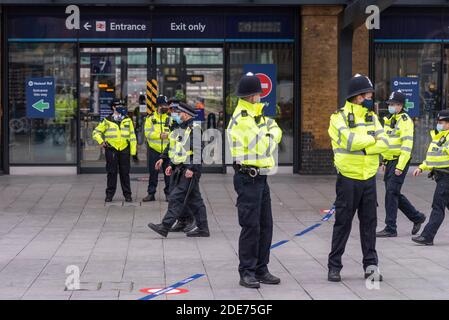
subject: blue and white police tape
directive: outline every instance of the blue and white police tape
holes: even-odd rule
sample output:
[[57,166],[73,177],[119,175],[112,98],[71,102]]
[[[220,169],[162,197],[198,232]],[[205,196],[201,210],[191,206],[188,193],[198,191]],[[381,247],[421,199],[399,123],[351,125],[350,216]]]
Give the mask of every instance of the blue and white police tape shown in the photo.
[[139,299],[137,300],[149,300],[155,298],[181,286],[195,280],[204,276],[204,274],[196,274],[189,277],[170,286],[157,291],[151,294],[146,296]]
[[[295,237],[299,237],[304,235],[309,232],[320,226],[322,224],[321,222],[313,225],[294,235]],[[334,206],[322,217],[321,221],[324,222],[329,220],[335,212],[335,206]],[[289,240],[283,240],[276,243],[271,246],[270,249],[273,249],[278,247],[282,245],[291,241],[291,239]]]

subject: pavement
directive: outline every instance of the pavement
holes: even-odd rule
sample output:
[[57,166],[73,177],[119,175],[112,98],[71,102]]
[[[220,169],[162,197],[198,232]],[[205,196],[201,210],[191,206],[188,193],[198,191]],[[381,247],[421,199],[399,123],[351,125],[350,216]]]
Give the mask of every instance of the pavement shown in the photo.
[[[433,247],[422,247],[411,242],[411,223],[400,213],[398,220],[398,238],[378,239],[377,246],[380,268],[385,280],[378,286],[368,286],[363,278],[362,259],[359,237],[358,219],[354,218],[354,226],[343,258],[342,283],[327,282],[327,261],[334,217],[299,238],[295,234],[319,222],[322,217],[320,210],[330,208],[335,196],[335,176],[308,176],[280,174],[269,178],[270,183],[274,224],[273,243],[283,240],[292,240],[272,250],[269,267],[271,272],[281,278],[282,282],[277,286],[264,285],[258,290],[244,288],[238,285],[238,238],[240,230],[235,205],[236,195],[233,188],[232,175],[204,174],[201,179],[201,190],[207,207],[211,238],[186,238],[183,233],[171,233],[165,240],[147,228],[148,222],[160,222],[168,204],[163,200],[162,181],[159,186],[156,203],[140,203],[146,192],[146,181],[141,181],[142,175],[132,175],[133,203],[124,203],[120,188],[112,204],[104,204],[105,175],[49,176],[0,176],[0,299],[129,299],[134,300],[146,296],[140,290],[146,288],[163,288],[196,274],[206,275],[181,287],[189,292],[176,295],[160,295],[155,300],[190,299],[227,299],[231,300],[268,299],[449,299],[449,223],[444,222],[437,236]],[[435,183],[424,176],[416,178],[409,176],[402,191],[420,211],[429,214]],[[378,181],[378,230],[384,226],[384,188],[380,175]],[[67,290],[66,283],[70,286],[79,271],[80,290]]]

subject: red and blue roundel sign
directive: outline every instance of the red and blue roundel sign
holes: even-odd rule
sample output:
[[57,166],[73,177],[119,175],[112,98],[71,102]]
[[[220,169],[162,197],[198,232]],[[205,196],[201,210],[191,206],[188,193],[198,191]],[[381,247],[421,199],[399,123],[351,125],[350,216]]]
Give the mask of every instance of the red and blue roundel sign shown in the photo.
[[262,99],[268,96],[271,92],[273,87],[271,78],[267,75],[263,73],[256,73],[256,76],[260,79],[261,83],[262,89],[261,97]]
[[[165,295],[172,295],[183,294],[189,292],[189,290],[181,288],[175,288],[165,293]],[[152,294],[157,292],[163,289],[164,288],[142,288],[144,289],[140,289],[139,291],[146,294]]]

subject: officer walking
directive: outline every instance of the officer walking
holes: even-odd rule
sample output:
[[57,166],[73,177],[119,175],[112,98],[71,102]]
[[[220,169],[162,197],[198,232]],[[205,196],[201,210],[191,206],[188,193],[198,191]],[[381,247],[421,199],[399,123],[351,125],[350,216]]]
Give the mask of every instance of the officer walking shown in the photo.
[[336,211],[332,239],[332,245],[328,263],[328,280],[334,282],[341,282],[342,257],[351,229],[354,216],[357,210],[360,223],[360,233],[363,256],[363,266],[366,278],[372,275],[381,282],[382,278],[378,269],[378,256],[375,248],[376,240],[377,208],[376,175],[379,166],[380,154],[388,150],[388,142],[387,137],[373,109],[374,104],[372,99],[374,90],[372,83],[368,77],[357,74],[349,81],[349,88],[344,107],[336,111],[330,118],[329,134],[331,138],[334,155],[334,162],[338,173],[336,185],[336,192],[337,196],[335,204]]
[[133,123],[127,115],[127,108],[122,100],[115,99],[112,103],[113,114],[105,118],[93,131],[93,137],[105,150],[107,178],[107,185],[105,202],[111,202],[116,192],[117,178],[117,172],[120,176],[120,181],[124,197],[126,202],[132,202],[132,194],[130,184],[130,156],[136,155],[137,143]]
[[438,115],[438,123],[436,129],[430,132],[432,140],[428,149],[425,161],[414,171],[413,176],[419,176],[425,170],[431,171],[429,177],[434,178],[437,184],[432,203],[432,209],[429,220],[420,236],[413,237],[412,240],[417,243],[423,245],[433,245],[433,241],[436,234],[444,219],[445,209],[449,207],[449,109],[440,111]]
[[162,158],[156,164],[156,170],[161,167],[165,157],[169,157],[169,163],[165,171],[166,175],[171,176],[170,184],[171,188],[168,198],[168,209],[161,223],[157,224],[149,223],[148,225],[151,229],[164,237],[166,237],[172,226],[181,215],[186,207],[193,213],[196,221],[196,228],[186,233],[187,237],[209,237],[209,232],[206,209],[200,192],[199,181],[201,174],[201,127],[193,122],[193,118],[196,114],[195,109],[188,105],[181,102],[177,108],[178,114],[174,119],[180,126],[178,130],[174,130],[170,135],[169,144],[162,155]]
[[227,129],[230,141],[235,173],[234,178],[234,188],[238,195],[237,200],[238,216],[241,229],[239,241],[239,263],[240,285],[249,288],[260,288],[260,283],[271,284],[280,284],[280,279],[269,272],[268,267],[273,228],[270,191],[267,181],[267,175],[263,172],[275,167],[274,152],[282,137],[282,132],[275,120],[265,117],[263,113],[264,104],[260,103],[261,83],[258,77],[251,73],[246,73],[239,82],[236,94],[239,98],[238,103]]
[[384,118],[384,129],[387,133],[389,144],[389,150],[382,154],[385,173],[384,178],[386,190],[385,195],[385,202],[386,216],[385,221],[386,227],[375,235],[378,237],[397,237],[397,228],[396,224],[398,207],[406,216],[409,220],[413,222],[412,235],[417,234],[422,224],[426,220],[426,216],[418,211],[402,193],[401,195],[401,189],[408,171],[413,147],[414,125],[412,120],[404,110],[405,96],[401,91],[396,91],[391,94],[390,98],[387,102],[390,116]]
[[[159,170],[155,170],[155,164],[159,159],[161,154],[165,149],[169,142],[168,138],[170,131],[170,117],[168,114],[168,100],[166,96],[162,95],[157,97],[156,103],[159,109],[145,119],[145,134],[149,147],[149,182],[147,192],[148,193],[146,197],[141,200],[144,202],[155,201],[155,194],[157,190],[158,178]],[[168,197],[170,177],[165,174],[165,170],[168,164],[166,163],[162,165],[164,173],[165,186],[164,191],[166,199]]]

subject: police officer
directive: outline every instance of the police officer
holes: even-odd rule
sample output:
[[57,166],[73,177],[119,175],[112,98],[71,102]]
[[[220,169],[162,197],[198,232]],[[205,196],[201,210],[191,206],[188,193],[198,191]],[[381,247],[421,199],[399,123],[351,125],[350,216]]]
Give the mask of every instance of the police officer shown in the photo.
[[369,78],[357,73],[350,81],[345,105],[331,116],[329,129],[334,155],[334,162],[338,173],[336,185],[336,199],[335,206],[336,212],[332,238],[332,245],[328,263],[328,280],[334,282],[341,282],[342,257],[351,229],[353,218],[357,210],[360,223],[360,233],[363,256],[363,266],[366,279],[373,273],[376,279],[382,280],[378,268],[378,259],[375,247],[376,241],[377,207],[376,174],[379,166],[380,154],[388,150],[388,142],[387,137],[376,115],[373,111],[374,104],[373,99],[374,88]]
[[436,129],[431,131],[432,142],[430,144],[427,152],[425,161],[414,171],[413,175],[418,176],[425,170],[431,171],[429,177],[434,178],[437,184],[432,203],[432,209],[429,220],[420,236],[413,237],[412,240],[417,243],[423,245],[433,245],[433,241],[436,234],[444,219],[445,209],[449,207],[449,109],[439,111],[438,118],[438,123]]
[[[168,100],[166,96],[162,95],[157,97],[156,102],[158,109],[151,115],[146,118],[145,123],[145,134],[149,147],[149,172],[150,174],[147,195],[142,201],[144,202],[155,201],[155,194],[157,190],[158,178],[159,170],[155,170],[155,164],[159,159],[161,154],[165,149],[169,142],[168,138],[170,131],[170,117],[168,114]],[[165,170],[168,164],[166,163],[162,165],[164,173],[165,186],[164,191],[166,199],[168,197],[170,177],[165,174]]]
[[126,202],[132,202],[132,194],[130,184],[130,156],[136,155],[137,143],[133,123],[127,115],[127,108],[122,100],[114,99],[111,106],[113,110],[113,114],[105,118],[93,131],[93,137],[105,150],[107,178],[107,185],[105,202],[111,202],[116,191],[117,179],[117,172],[120,176],[120,181],[124,197]]
[[[197,227],[185,234],[189,237],[209,237],[209,232],[206,209],[200,192],[199,181],[201,174],[201,127],[193,122],[193,118],[196,114],[195,109],[188,105],[181,102],[177,108],[178,114],[174,119],[180,126],[178,129],[171,132],[168,146],[161,157],[169,157],[169,164],[165,171],[168,176],[171,176],[170,186],[171,190],[168,199],[168,209],[165,216],[160,224],[149,223],[148,225],[151,229],[164,237],[166,237],[171,227],[182,213],[186,207],[190,209],[195,217]],[[156,169],[161,168],[164,159],[160,159],[156,164]]]
[[271,205],[270,190],[268,185],[266,172],[275,166],[274,153],[282,137],[282,132],[275,120],[264,116],[263,112],[264,104],[260,103],[261,83],[258,77],[251,73],[247,73],[239,81],[236,94],[239,98],[237,106],[229,123],[227,129],[234,165],[234,188],[238,195],[237,200],[238,216],[241,229],[239,241],[239,263],[240,285],[249,288],[260,288],[260,283],[271,284],[280,284],[280,279],[269,272],[268,267],[273,228]]
[[401,192],[401,189],[408,171],[410,162],[413,145],[414,127],[413,121],[404,110],[405,96],[401,91],[395,91],[390,96],[390,98],[387,102],[390,116],[384,118],[384,129],[387,133],[389,144],[389,150],[382,154],[384,161],[383,167],[385,171],[384,179],[386,188],[385,199],[385,204],[386,216],[385,221],[386,227],[375,235],[378,237],[397,237],[397,231],[396,221],[398,208],[406,215],[409,220],[413,222],[412,235],[417,234],[426,218],[424,214],[419,212]]

